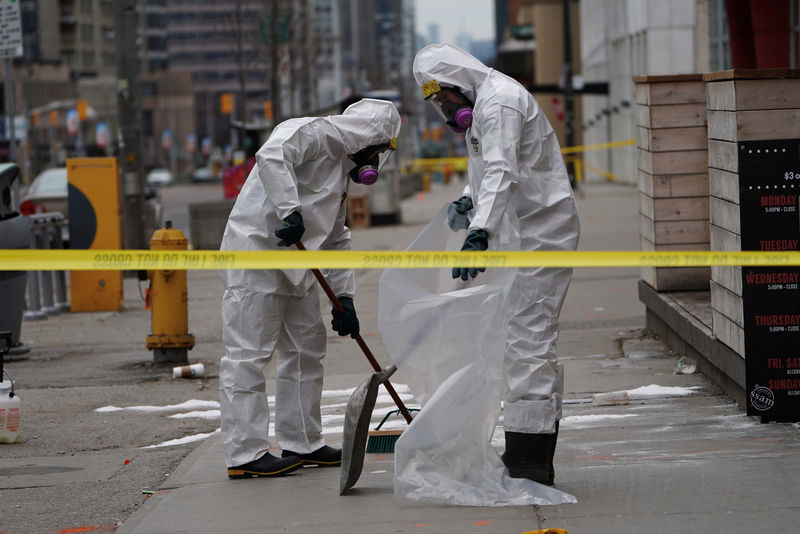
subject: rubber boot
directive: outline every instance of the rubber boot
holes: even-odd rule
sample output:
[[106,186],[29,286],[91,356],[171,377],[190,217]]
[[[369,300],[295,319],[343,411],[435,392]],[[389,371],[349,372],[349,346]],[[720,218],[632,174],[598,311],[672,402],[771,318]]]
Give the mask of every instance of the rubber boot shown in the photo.
[[232,479],[255,477],[266,477],[283,476],[301,467],[303,462],[299,457],[295,456],[280,458],[273,456],[268,452],[261,457],[242,466],[230,467],[227,469],[228,477]]
[[322,467],[332,467],[341,465],[341,450],[326,445],[308,454],[301,454],[287,450],[282,451],[282,457],[291,457],[295,456],[300,458],[304,466],[310,466],[314,465]]
[[558,434],[558,424],[557,422],[555,432],[551,434],[530,434],[514,432],[505,432],[506,446],[505,452],[501,457],[509,471],[509,475],[513,478],[525,478],[549,486],[554,485],[554,468],[553,461]]

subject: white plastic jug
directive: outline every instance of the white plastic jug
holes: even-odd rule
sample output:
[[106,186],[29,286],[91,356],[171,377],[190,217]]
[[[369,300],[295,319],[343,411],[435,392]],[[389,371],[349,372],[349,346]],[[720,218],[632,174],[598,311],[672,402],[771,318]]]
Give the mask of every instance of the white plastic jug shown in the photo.
[[21,422],[22,411],[20,398],[15,394],[13,381],[6,370],[0,377],[0,419],[0,443],[14,443],[20,441],[20,435],[19,430]]

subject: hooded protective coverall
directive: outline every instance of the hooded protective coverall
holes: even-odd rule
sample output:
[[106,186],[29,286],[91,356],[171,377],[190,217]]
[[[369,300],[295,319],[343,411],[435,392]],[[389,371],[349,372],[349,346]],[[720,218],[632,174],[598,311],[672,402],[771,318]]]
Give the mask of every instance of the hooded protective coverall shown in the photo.
[[[472,199],[474,210],[468,230],[483,229],[493,236],[505,209],[514,209],[519,220],[522,250],[576,250],[579,234],[579,220],[565,165],[555,133],[531,94],[515,80],[486,66],[467,52],[448,44],[428,45],[417,53],[413,66],[414,76],[420,87],[433,81],[443,88],[457,88],[473,105],[473,120],[465,134],[468,162],[468,183],[463,193]],[[519,271],[511,292],[518,296],[509,327],[505,365],[509,389],[504,400],[504,427],[506,431],[530,434],[553,434],[561,414],[563,387],[563,367],[555,360],[559,313],[572,275],[571,268],[526,268]]]
[[[220,364],[221,428],[224,453],[228,467],[246,464],[262,456],[271,447],[268,440],[270,417],[263,369],[277,350],[278,360],[275,406],[275,434],[280,448],[300,453],[309,453],[323,446],[320,405],[323,382],[323,359],[326,347],[326,331],[321,316],[315,278],[309,270],[228,270],[223,273],[226,286],[222,302],[223,342],[226,352]],[[279,124],[256,154],[256,163],[249,175],[230,214],[221,245],[221,250],[279,250],[274,233],[292,212],[301,211],[305,228],[302,240],[308,249],[350,249],[350,231],[345,225],[348,172],[354,164],[346,156],[372,145],[382,145],[397,137],[400,127],[400,117],[394,105],[386,101],[364,99],[348,107],[342,115],[291,119]],[[337,296],[353,296],[355,291],[353,270],[330,270],[323,273]]]

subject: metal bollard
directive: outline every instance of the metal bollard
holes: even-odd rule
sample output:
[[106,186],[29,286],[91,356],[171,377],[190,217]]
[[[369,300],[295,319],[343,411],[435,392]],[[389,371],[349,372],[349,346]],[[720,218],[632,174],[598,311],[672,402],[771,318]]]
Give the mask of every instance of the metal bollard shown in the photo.
[[[65,311],[69,310],[70,305],[67,297],[66,274],[64,270],[52,271],[53,275],[55,306],[59,311]],[[50,238],[51,248],[59,250],[64,248],[62,236],[62,229],[65,225],[65,220],[62,214],[54,212],[51,216],[51,223],[48,227]]]
[[[48,315],[57,315],[59,311],[54,304],[52,279],[53,275],[53,271],[40,271],[42,303],[42,311]],[[48,219],[43,220],[39,219],[35,224],[36,228],[37,238],[41,249],[48,250],[51,248],[50,243],[50,233],[48,227]]]
[[[28,275],[27,285],[28,295],[27,310],[23,316],[25,320],[42,320],[47,319],[47,315],[41,308],[41,302],[39,280],[39,271],[28,271]],[[35,222],[31,229],[30,244],[31,249],[40,249],[38,241],[38,233],[35,227]]]
[[[28,271],[28,309],[23,316],[27,320],[41,320],[69,308],[66,292],[66,280],[64,271]],[[61,235],[61,229],[64,225],[64,218],[62,214],[55,212],[54,213],[38,214],[32,215],[31,249],[63,249],[63,243]]]

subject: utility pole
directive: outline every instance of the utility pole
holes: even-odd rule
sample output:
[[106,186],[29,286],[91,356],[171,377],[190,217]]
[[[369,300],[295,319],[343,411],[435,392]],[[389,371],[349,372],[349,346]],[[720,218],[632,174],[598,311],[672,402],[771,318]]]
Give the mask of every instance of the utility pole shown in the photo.
[[270,72],[270,97],[272,102],[273,116],[273,124],[277,124],[282,121],[283,117],[281,86],[281,81],[279,69],[279,41],[278,37],[279,29],[279,0],[270,0],[270,59],[271,63]]
[[318,110],[318,103],[317,84],[315,75],[316,67],[316,48],[315,35],[313,30],[314,6],[312,0],[305,0],[303,11],[304,16],[303,20],[304,36],[305,36],[303,66],[304,78],[308,87],[307,92],[309,96],[309,101],[307,109],[303,111]]
[[[562,75],[564,96],[565,124],[565,136],[566,146],[570,147],[575,145],[574,131],[574,103],[571,38],[570,5],[571,0],[562,0],[563,9],[564,61],[562,68]],[[574,164],[568,163],[567,168],[571,184],[575,187],[576,183],[575,179]]]
[[117,70],[117,94],[120,142],[119,147],[119,160],[122,178],[124,201],[124,246],[129,249],[147,249],[147,237],[144,231],[144,180],[141,154],[139,88],[139,61],[137,41],[137,0],[116,0],[112,2],[115,32],[115,47]]
[[[233,113],[229,119],[231,129],[235,137],[232,141],[232,145],[235,150],[243,149],[246,137],[246,130],[245,125],[247,121],[246,108],[247,101],[246,78],[247,70],[250,64],[249,52],[245,50],[245,30],[246,24],[244,12],[244,2],[237,2],[234,9],[233,27],[235,36],[236,45],[237,73],[239,91],[234,103]],[[235,126],[235,119],[239,119],[239,126]]]

